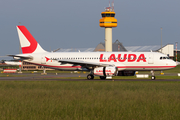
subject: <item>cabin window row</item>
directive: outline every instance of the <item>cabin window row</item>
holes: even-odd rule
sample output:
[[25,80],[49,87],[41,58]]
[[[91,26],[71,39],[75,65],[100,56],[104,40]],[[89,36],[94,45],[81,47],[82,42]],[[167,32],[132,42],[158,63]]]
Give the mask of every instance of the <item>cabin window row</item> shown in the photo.
[[[51,58],[51,60],[57,60],[66,59],[64,60],[69,59],[106,59],[106,57],[102,58],[98,58],[94,57],[95,58]],[[113,58],[116,59],[123,59],[121,60],[126,59],[147,59],[145,58]],[[109,56],[108,59],[110,59]],[[113,59],[112,57],[111,59]]]
[[93,57],[95,58],[51,58],[51,60],[55,60],[66,59],[101,59],[99,58]]

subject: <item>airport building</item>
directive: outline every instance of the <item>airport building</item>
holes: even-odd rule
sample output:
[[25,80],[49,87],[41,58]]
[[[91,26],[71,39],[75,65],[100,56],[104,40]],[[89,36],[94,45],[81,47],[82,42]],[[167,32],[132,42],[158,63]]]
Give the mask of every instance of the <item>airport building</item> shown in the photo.
[[[124,47],[122,43],[120,43],[117,39],[112,45],[112,51],[120,51],[118,52],[122,51],[120,52],[124,51],[127,51],[125,47]],[[105,49],[105,43],[102,43],[98,44],[96,48],[95,47],[94,52],[101,51],[103,51],[104,53]]]
[[[116,52],[120,51],[118,52],[125,52],[123,51],[130,52],[151,52],[149,51],[155,52],[159,52],[164,54],[170,57],[171,59],[174,58],[174,46],[173,44],[169,44],[165,45],[161,48],[161,46],[160,45],[146,46],[126,46],[124,47],[122,43],[120,43],[117,39],[112,45],[112,49],[113,47],[112,51]],[[96,48],[95,47],[94,51],[105,51],[105,44],[103,43],[99,43],[101,44],[98,44]]]
[[36,65],[23,61],[22,64],[22,70],[44,70],[42,69],[49,70],[54,70],[47,67],[40,66]]

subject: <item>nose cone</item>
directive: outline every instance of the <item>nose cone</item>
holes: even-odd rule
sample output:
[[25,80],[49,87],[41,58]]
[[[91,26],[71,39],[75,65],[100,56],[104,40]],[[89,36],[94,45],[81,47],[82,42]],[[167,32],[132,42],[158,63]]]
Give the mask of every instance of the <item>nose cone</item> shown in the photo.
[[170,64],[169,62],[170,67],[171,65],[173,69],[175,66],[176,68],[177,64],[176,62],[172,60]]
[[177,66],[177,63],[175,61],[171,60],[167,61],[166,60],[166,65],[168,69],[171,69]]

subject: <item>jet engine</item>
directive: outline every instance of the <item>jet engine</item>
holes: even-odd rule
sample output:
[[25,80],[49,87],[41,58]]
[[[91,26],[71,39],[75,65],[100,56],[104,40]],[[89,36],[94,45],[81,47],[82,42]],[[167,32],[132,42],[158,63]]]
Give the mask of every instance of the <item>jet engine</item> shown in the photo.
[[118,71],[116,67],[98,67],[94,69],[94,75],[101,76],[116,76],[117,75],[117,71]]

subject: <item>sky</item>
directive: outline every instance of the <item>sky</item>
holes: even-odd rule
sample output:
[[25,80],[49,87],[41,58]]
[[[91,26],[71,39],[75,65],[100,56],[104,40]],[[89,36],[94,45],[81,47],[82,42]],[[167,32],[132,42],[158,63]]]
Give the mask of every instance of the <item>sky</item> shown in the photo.
[[[4,56],[10,54],[15,54],[19,53],[19,40],[16,27],[19,23],[26,26],[27,28],[42,47],[43,48],[48,51],[54,50],[58,48],[95,48],[100,42],[104,42],[105,36],[105,29],[100,27],[99,26],[99,19],[101,19],[101,12],[105,11],[104,8],[109,6],[109,0],[0,0],[0,42],[1,40],[0,49],[0,56]],[[136,46],[157,45],[161,45],[161,26],[162,28],[162,41],[163,45],[170,44],[175,44],[175,42],[180,42],[180,0],[114,0],[114,9],[116,13],[115,17],[118,21],[118,26],[115,28],[113,28],[113,43],[118,39],[124,46]]]

